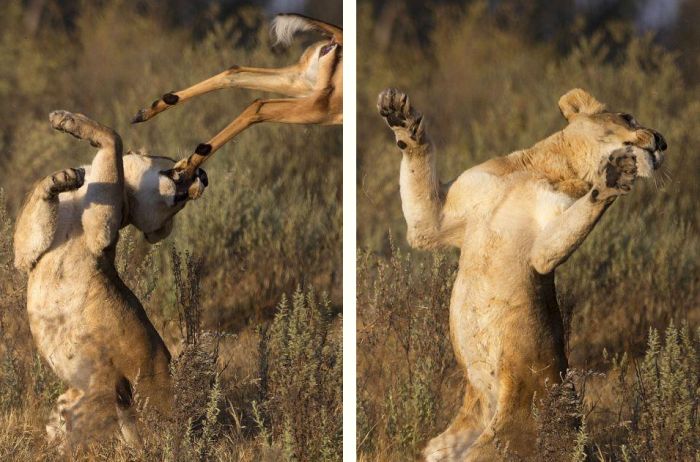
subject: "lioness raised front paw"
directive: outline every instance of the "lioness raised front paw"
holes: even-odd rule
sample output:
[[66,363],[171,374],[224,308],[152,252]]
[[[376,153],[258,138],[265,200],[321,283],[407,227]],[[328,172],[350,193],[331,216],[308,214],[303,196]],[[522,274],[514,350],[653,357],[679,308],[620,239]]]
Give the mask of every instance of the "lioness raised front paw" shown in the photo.
[[46,178],[46,184],[47,194],[52,196],[59,193],[78,189],[83,186],[85,178],[85,170],[82,168],[69,168],[57,172]]
[[82,138],[79,132],[81,123],[85,117],[81,115],[72,113],[64,110],[54,110],[49,115],[49,120],[51,125],[54,129],[68,133],[78,138]]
[[108,145],[114,145],[119,138],[117,134],[111,129],[100,124],[84,115],[63,110],[54,110],[49,115],[49,120],[52,128],[69,134],[79,139],[84,139],[90,142],[91,145],[99,148]]
[[380,114],[386,121],[389,126],[395,133],[398,147],[404,150],[407,146],[416,145],[424,143],[425,133],[422,114],[411,106],[408,95],[392,87],[381,92],[378,97],[377,107]]
[[614,150],[607,158],[603,160],[599,169],[599,179],[592,191],[592,198],[596,201],[600,201],[626,194],[630,192],[633,184],[637,177],[637,163],[636,158],[631,147]]

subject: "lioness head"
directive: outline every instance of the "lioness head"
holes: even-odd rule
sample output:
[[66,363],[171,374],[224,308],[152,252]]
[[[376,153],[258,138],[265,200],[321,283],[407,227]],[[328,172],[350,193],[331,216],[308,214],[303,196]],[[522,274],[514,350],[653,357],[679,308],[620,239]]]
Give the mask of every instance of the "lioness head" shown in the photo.
[[199,167],[193,177],[181,177],[172,169],[176,161],[171,158],[130,153],[123,157],[127,203],[127,219],[125,224],[131,224],[143,232],[149,242],[154,243],[167,237],[172,229],[172,221],[175,214],[184,208],[187,202],[200,197],[208,185],[207,173]]
[[572,89],[560,98],[559,105],[562,115],[568,120],[568,126],[563,130],[568,142],[576,144],[577,155],[583,156],[581,169],[589,172],[598,167],[602,158],[617,149],[630,145],[636,158],[638,175],[648,177],[662,164],[664,158],[663,151],[668,147],[664,138],[657,130],[643,126],[630,114],[622,112],[611,112],[604,105],[582,89]]

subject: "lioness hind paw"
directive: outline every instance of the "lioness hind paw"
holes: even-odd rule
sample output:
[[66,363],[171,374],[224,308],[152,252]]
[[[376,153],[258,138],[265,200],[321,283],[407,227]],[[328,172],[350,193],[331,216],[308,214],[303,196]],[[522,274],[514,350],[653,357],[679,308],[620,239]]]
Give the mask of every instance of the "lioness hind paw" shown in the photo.
[[408,95],[392,87],[381,92],[378,96],[377,107],[379,113],[386,121],[390,128],[396,132],[397,136],[397,142],[402,149],[401,143],[404,142],[399,135],[400,132],[405,133],[414,142],[419,144],[423,142],[425,133],[422,114],[412,107]]

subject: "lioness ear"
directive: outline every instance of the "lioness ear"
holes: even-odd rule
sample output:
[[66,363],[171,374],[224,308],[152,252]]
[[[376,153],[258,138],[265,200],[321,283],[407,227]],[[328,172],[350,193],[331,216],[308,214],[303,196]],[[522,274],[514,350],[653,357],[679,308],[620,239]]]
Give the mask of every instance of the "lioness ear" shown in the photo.
[[558,104],[562,114],[568,121],[571,121],[573,117],[579,114],[586,114],[590,115],[599,113],[605,111],[605,105],[601,103],[588,93],[581,89],[577,88],[569,91],[560,98]]

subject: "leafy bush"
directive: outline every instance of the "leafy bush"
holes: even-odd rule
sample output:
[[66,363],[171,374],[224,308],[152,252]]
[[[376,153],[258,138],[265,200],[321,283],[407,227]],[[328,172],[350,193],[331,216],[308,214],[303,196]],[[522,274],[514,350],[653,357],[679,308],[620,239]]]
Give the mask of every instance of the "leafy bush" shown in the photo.
[[629,432],[629,442],[621,447],[622,459],[627,460],[697,460],[700,456],[700,423],[698,419],[700,408],[700,329],[693,334],[686,324],[680,330],[672,324],[666,329],[663,341],[657,331],[652,329],[649,334],[647,349],[641,362],[634,361],[629,372],[630,362],[619,364],[620,391],[627,394],[631,392],[631,396],[620,395],[619,399],[625,404],[629,420],[626,425]]
[[[364,252],[358,253],[358,305],[362,310],[362,317],[358,323],[358,443],[361,454],[397,450],[408,455],[413,455],[432,429],[446,424],[448,416],[444,414],[441,399],[444,389],[454,384],[450,372],[455,366],[448,332],[447,309],[455,266],[453,262],[439,255],[429,259],[417,259],[393,246],[390,258],[386,260]],[[390,442],[395,448],[382,447],[382,442]]]
[[304,292],[298,288],[290,302],[284,297],[280,303],[272,323],[262,332],[260,344],[260,404],[266,417],[262,424],[268,436],[281,442],[281,448],[284,460],[313,461],[342,461],[342,331],[340,322],[334,322],[334,314],[330,303],[325,297],[320,299],[313,291]]

